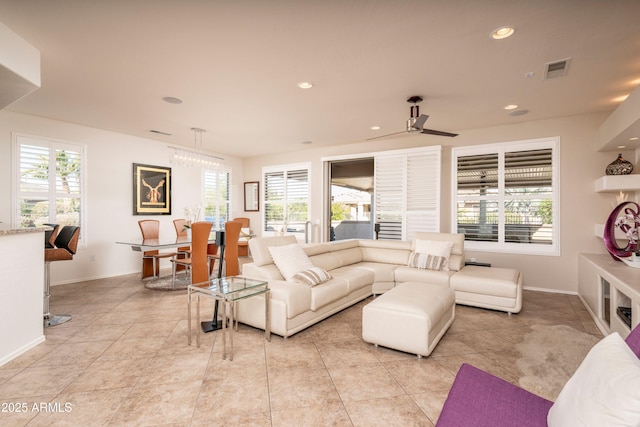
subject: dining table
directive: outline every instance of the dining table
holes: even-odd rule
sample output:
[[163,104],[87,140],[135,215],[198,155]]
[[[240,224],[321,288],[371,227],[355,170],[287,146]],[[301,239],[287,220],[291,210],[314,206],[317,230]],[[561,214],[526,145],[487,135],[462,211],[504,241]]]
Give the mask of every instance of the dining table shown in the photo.
[[[120,244],[130,246],[133,251],[142,252],[157,250],[171,249],[183,246],[189,246],[191,243],[191,236],[183,236],[181,237],[176,237],[153,239],[144,239],[140,238],[116,241],[116,244]],[[225,231],[221,230],[215,230],[210,233],[208,243],[211,249],[207,252],[211,254],[216,254],[219,247],[220,255],[220,259],[224,259],[224,251]],[[153,264],[151,259],[147,258],[143,258],[142,274],[142,278],[153,276]],[[218,277],[222,277],[222,262],[220,262],[218,268]]]

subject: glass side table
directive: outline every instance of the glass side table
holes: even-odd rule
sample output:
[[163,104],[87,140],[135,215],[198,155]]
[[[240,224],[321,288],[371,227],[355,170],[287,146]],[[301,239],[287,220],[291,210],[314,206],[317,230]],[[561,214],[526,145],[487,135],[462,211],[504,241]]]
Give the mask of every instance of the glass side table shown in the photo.
[[[230,347],[229,360],[233,360],[233,333],[238,324],[234,325],[235,302],[242,299],[264,294],[265,298],[265,339],[270,342],[270,291],[268,287],[268,282],[260,280],[246,278],[241,276],[232,276],[218,278],[188,286],[188,344],[191,345],[192,335],[192,300],[194,293],[196,297],[196,315],[197,319],[196,344],[200,348],[200,336],[202,332],[198,326],[200,322],[200,297],[204,296],[218,300],[222,307],[222,329],[223,347],[222,360],[226,358],[227,353],[226,344],[226,335],[229,334]],[[229,320],[229,327],[227,327],[227,316]]]

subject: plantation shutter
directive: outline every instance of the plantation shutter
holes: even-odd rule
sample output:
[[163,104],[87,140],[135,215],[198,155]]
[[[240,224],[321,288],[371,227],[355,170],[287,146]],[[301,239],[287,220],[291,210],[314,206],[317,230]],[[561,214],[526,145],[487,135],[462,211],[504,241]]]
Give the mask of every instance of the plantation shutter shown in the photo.
[[404,186],[404,156],[375,157],[375,163],[374,176],[375,182],[375,222],[379,225],[380,229],[378,235],[379,239],[401,240],[403,235],[403,226]]
[[264,179],[264,203],[265,207],[264,226],[264,231],[268,232],[304,234],[305,224],[309,219],[309,171],[308,167],[301,168],[298,164],[277,170],[265,171],[263,175]]
[[16,135],[15,140],[17,173],[15,189],[16,193],[15,216],[19,224],[24,227],[42,225],[46,223],[56,223],[62,226],[67,225],[81,226],[82,198],[82,183],[81,179],[83,148],[78,145],[32,137]]
[[205,206],[204,213],[205,217],[204,220],[209,221],[213,223],[213,229],[217,230],[224,229],[225,222],[229,220],[230,204],[229,190],[230,188],[230,176],[229,172],[221,170],[214,170],[204,169],[204,200]]
[[380,228],[378,239],[405,240],[411,240],[416,231],[440,232],[440,174],[441,152],[439,146],[422,150],[412,153],[375,156],[375,220]]

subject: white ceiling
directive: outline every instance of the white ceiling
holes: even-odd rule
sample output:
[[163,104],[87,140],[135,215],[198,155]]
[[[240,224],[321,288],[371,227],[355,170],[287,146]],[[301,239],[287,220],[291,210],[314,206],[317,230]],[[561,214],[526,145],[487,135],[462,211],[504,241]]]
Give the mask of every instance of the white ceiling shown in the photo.
[[[469,129],[594,112],[611,111],[618,105],[614,98],[630,93],[640,82],[640,0],[327,0],[224,0],[0,0],[0,21],[42,52],[42,87],[6,108],[13,111],[149,138],[175,145],[194,146],[193,126],[207,130],[202,139],[207,150],[243,157],[363,141],[374,136],[403,131],[409,112],[406,97],[422,94],[421,112],[431,116],[424,127],[461,133]],[[571,57],[568,76],[543,80],[545,63]],[[498,42],[489,38],[490,31],[505,24],[516,27],[515,36]],[[501,107],[514,102],[529,113],[513,118]],[[426,144],[442,144],[442,137],[422,135]],[[295,85],[302,80],[314,83],[312,90],[301,90]],[[179,106],[162,101],[166,95],[184,100]],[[173,134],[167,137],[148,132],[153,129]],[[369,130],[374,124],[382,127],[379,131]]]

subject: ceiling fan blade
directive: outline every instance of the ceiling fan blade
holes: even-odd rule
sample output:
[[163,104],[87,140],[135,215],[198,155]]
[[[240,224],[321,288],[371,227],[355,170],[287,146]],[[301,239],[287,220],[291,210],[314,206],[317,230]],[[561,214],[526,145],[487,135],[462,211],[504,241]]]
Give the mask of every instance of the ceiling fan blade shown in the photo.
[[391,136],[407,133],[406,131],[403,131],[399,132],[383,135],[366,139],[367,141],[372,140],[379,139]]
[[423,114],[419,116],[416,121],[413,125],[412,127],[415,129],[419,130],[423,130],[422,129],[426,121],[429,117],[430,116],[426,115]]
[[422,128],[421,133],[425,134],[436,135],[440,136],[453,137],[458,136],[458,134],[435,130],[429,129],[423,129]]

